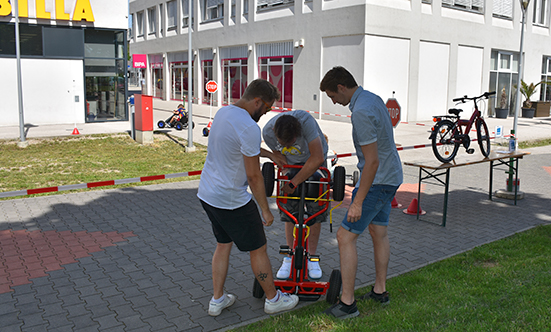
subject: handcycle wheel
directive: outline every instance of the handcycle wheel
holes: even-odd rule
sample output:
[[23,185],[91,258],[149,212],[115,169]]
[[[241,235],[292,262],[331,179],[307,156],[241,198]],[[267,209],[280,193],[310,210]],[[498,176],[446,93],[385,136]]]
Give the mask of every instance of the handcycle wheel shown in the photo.
[[434,129],[434,133],[431,137],[432,143],[432,148],[433,152],[437,159],[443,163],[448,163],[452,161],[456,155],[458,151],[459,147],[459,143],[454,139],[454,133],[458,132],[457,125],[449,120],[445,119],[440,121],[435,125]]
[[346,179],[345,168],[342,166],[337,166],[334,171],[333,190],[333,199],[336,201],[341,201],[344,199],[345,177]]
[[204,137],[207,137],[208,136],[210,131],[208,127],[204,127],[202,133]]
[[252,294],[254,298],[262,298],[264,295],[264,291],[261,286],[257,279],[255,277],[253,285],[253,290]]
[[274,188],[274,181],[275,177],[274,164],[271,162],[265,162],[262,167],[262,173],[264,180],[266,195],[268,197],[272,196]]
[[158,128],[162,129],[166,127],[166,123],[162,120],[159,120],[157,124]]
[[192,129],[196,128],[195,127],[195,124],[192,120]]
[[353,172],[352,177],[352,181],[354,187],[356,184],[359,180],[359,170],[358,172],[357,170]]
[[342,279],[341,275],[340,270],[336,269],[332,271],[329,282],[329,287],[326,294],[326,301],[330,304],[335,304],[338,300],[340,292],[342,285]]
[[180,131],[184,128],[183,127],[182,123],[178,121],[178,122],[175,123],[174,128],[179,131]]
[[476,124],[477,134],[478,143],[482,154],[486,157],[488,157],[490,153],[490,150],[491,146],[489,133],[487,125],[483,119],[479,119]]

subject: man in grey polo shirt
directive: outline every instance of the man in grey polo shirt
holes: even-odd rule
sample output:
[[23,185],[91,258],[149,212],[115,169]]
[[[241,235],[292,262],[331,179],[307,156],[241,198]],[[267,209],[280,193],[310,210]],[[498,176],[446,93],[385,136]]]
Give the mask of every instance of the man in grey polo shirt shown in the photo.
[[395,144],[390,116],[385,105],[380,97],[358,86],[353,76],[344,67],[335,67],[328,71],[320,84],[320,90],[325,92],[334,104],[348,105],[351,112],[352,134],[358,161],[357,166],[361,173],[352,196],[352,200],[347,213],[337,233],[339,247],[342,278],[342,292],[340,301],[325,311],[326,314],[343,319],[358,316],[359,314],[354,296],[354,286],[357,269],[358,259],[356,241],[367,227],[373,240],[376,277],[375,283],[370,292],[360,297],[360,300],[371,299],[387,305],[390,300],[389,294],[386,290],[386,281],[390,252],[390,248],[387,229],[392,200],[403,179],[401,163]]

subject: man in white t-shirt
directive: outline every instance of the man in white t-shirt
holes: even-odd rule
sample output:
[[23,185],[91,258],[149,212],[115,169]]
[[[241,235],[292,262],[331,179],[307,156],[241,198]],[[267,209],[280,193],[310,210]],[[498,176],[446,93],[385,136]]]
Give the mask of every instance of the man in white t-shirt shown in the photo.
[[[236,295],[224,293],[224,285],[228,270],[230,254],[234,241],[239,250],[250,252],[251,266],[256,278],[266,295],[264,311],[271,314],[291,309],[298,305],[298,296],[285,293],[275,289],[271,266],[267,253],[266,239],[263,226],[270,226],[274,219],[268,205],[264,183],[259,162],[261,139],[261,131],[257,123],[261,116],[271,110],[271,105],[281,97],[277,88],[264,79],[258,79],[251,82],[246,88],[242,97],[235,104],[224,107],[219,110],[213,120],[209,138],[207,158],[202,172],[197,195],[212,224],[212,229],[217,241],[217,245],[212,262],[212,273],[214,294],[209,304],[209,315],[218,316],[224,308],[231,306],[236,301]],[[246,187],[251,189],[253,195],[261,210],[262,218],[257,207]]]

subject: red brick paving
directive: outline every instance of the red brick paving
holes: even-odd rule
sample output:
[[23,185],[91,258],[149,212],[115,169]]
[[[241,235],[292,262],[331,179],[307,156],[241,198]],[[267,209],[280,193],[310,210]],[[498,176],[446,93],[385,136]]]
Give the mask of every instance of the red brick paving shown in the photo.
[[68,231],[59,232],[55,231],[32,231],[20,230],[16,231],[8,230],[2,230],[0,234],[0,294],[12,291],[12,287],[31,283],[30,279],[47,276],[46,272],[62,269],[62,265],[74,263],[80,258],[90,256],[89,253],[101,251],[103,247],[114,246],[116,242],[125,241],[126,237],[135,236],[132,232],[119,233],[115,231],[104,233],[100,231],[89,233],[85,231],[74,232]]
[[551,176],[551,166],[545,167],[547,166],[543,166],[544,170],[547,171]]
[[[413,184],[407,183],[403,183],[399,188],[395,196],[397,202],[403,206],[409,206],[412,200],[417,197],[418,189],[419,188],[417,183]],[[342,204],[337,209],[344,208],[348,208],[351,202],[351,198],[354,187],[346,185],[345,188],[345,196]],[[423,183],[421,187],[421,192],[424,192],[425,186]],[[339,203],[333,202],[333,206]]]

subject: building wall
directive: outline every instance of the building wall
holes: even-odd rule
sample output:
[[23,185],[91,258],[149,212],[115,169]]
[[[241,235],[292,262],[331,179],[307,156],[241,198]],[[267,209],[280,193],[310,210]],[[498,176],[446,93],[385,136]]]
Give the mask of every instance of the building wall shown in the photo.
[[[85,121],[86,108],[85,103],[84,64],[83,57],[59,56],[29,56],[21,55],[22,90],[24,119],[26,124],[34,125],[47,124],[65,124],[81,123]],[[89,29],[121,29],[126,30],[128,26],[128,5],[122,1],[96,0],[64,0],[65,16],[56,14],[56,4],[54,0],[28,0],[28,12],[23,14],[20,20],[20,26],[31,24],[67,27],[85,27]],[[17,82],[17,64],[15,55],[9,54],[0,54],[0,98],[1,102],[0,111],[0,126],[7,125],[19,125],[18,87]],[[72,21],[78,10],[77,3],[89,5],[87,11],[93,15],[93,21]],[[16,22],[11,12],[0,11],[0,23]],[[45,3],[45,13],[39,14],[36,8],[37,1]],[[45,15],[49,15],[50,19],[39,18]],[[81,46],[84,54],[84,45]]]
[[[494,0],[484,0],[484,11],[480,13],[443,6],[441,0],[317,0],[313,1],[295,0],[293,4],[275,7],[269,10],[257,10],[255,1],[249,0],[248,18],[229,19],[230,0],[225,0],[225,14],[222,20],[204,23],[195,18],[192,36],[193,49],[220,48],[235,45],[251,45],[292,40],[295,44],[303,39],[303,47],[297,46],[294,53],[293,108],[326,113],[348,115],[348,109],[334,105],[319,89],[319,83],[325,72],[335,65],[343,65],[353,73],[358,83],[378,94],[385,100],[391,97],[393,91],[402,108],[402,121],[417,121],[430,119],[432,115],[441,114],[454,105],[452,99],[459,96],[481,93],[489,90],[490,54],[493,49],[518,54],[522,13],[519,2],[512,0],[512,18],[494,17]],[[538,82],[540,78],[542,58],[551,55],[549,23],[543,27],[532,24],[533,1],[527,11],[525,34],[525,59],[524,76],[526,82]],[[131,39],[130,53],[167,53],[188,50],[188,31],[179,20],[178,27],[172,33],[136,36]],[[130,9],[135,25],[137,12],[166,3],[166,0],[130,0]],[[257,63],[254,50],[249,53],[249,73],[256,73]],[[195,0],[193,14],[200,18],[200,7]],[[238,13],[243,1],[237,0]],[[196,78],[200,73],[197,68],[194,72]],[[221,60],[215,56],[215,63]],[[256,78],[249,74],[249,80]],[[177,3],[181,10],[181,0]]]

